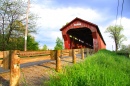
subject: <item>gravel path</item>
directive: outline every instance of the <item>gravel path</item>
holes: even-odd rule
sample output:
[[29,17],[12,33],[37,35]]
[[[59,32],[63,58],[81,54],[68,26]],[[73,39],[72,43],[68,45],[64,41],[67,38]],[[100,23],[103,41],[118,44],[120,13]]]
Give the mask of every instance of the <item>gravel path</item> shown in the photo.
[[[30,64],[21,65],[21,71],[20,82],[20,86],[44,86],[44,82],[48,80],[49,80],[50,75],[54,74],[55,72],[55,61],[50,61],[46,60],[48,61],[41,61],[33,63],[32,62],[30,66]],[[10,76],[9,72],[5,73],[1,73],[0,76],[0,86],[9,86],[9,74]],[[63,57],[65,58],[61,58],[61,63],[62,67],[66,65],[70,65],[74,64],[72,62],[72,57]],[[77,62],[83,61],[83,59],[82,61],[79,54],[77,59],[76,57]]]

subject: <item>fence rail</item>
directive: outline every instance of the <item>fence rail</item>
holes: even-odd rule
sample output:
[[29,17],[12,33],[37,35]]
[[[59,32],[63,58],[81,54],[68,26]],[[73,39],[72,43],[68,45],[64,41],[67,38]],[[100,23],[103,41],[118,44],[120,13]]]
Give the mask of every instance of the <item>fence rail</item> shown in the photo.
[[60,50],[56,50],[40,51],[17,51],[19,50],[11,51],[5,51],[1,52],[0,50],[0,65],[5,69],[10,69],[10,86],[16,86],[20,83],[17,83],[20,81],[18,81],[20,77],[20,64],[31,62],[39,61],[44,60],[55,60],[56,62],[56,70],[58,73],[61,69],[61,63],[60,58],[66,56],[71,56],[72,58],[72,62],[75,63],[76,63],[76,54],[81,54],[81,59],[84,59],[84,53],[88,54],[87,55],[87,57],[89,53],[90,55],[94,53],[94,50],[90,49],[86,48],[88,49],[70,49]]
[[50,52],[52,51],[19,51],[18,54],[21,58],[23,56],[28,57],[30,57],[33,56],[31,57],[35,56],[39,56],[50,55]]

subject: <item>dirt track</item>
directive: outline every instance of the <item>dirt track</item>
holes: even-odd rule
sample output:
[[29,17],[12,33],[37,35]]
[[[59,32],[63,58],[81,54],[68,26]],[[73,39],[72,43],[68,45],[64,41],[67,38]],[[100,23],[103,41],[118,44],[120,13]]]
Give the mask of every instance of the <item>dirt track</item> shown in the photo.
[[[35,65],[27,67],[21,68],[20,84],[20,86],[27,86],[24,84],[26,81],[27,85],[28,86],[44,86],[44,82],[48,80],[49,80],[50,75],[53,74],[54,74],[55,70],[55,61],[49,61],[51,62],[42,63]],[[0,86],[10,86],[8,85],[9,83],[9,71],[8,73],[0,74]],[[72,57],[66,57],[68,58],[63,58],[61,59],[61,63],[62,67],[66,65],[72,65]],[[83,61],[80,59],[82,58],[77,58],[77,60],[76,58],[77,62]]]

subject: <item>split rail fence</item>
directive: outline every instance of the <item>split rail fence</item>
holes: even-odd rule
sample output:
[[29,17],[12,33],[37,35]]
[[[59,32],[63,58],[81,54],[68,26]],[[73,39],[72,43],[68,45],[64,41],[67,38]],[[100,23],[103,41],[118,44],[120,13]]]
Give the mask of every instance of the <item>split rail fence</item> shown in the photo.
[[76,63],[76,54],[81,54],[81,59],[84,59],[84,54],[85,52],[86,56],[91,55],[95,52],[93,51],[95,50],[87,48],[85,49],[71,49],[59,50],[55,50],[39,51],[21,51],[17,50],[5,51],[0,51],[0,66],[4,68],[5,69],[10,69],[10,86],[17,86],[19,85],[20,73],[20,64],[22,64],[32,62],[44,60],[55,60],[56,62],[56,68],[55,68],[58,73],[61,69],[61,62],[60,58],[65,56],[69,56],[72,57],[72,62],[75,63]]

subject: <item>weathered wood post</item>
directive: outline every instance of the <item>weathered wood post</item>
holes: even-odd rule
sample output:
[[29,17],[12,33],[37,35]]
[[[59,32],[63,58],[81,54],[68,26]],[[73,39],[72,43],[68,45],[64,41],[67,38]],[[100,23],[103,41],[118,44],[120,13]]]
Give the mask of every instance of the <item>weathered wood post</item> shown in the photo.
[[92,50],[92,54],[94,54],[95,53],[93,48]]
[[84,59],[84,50],[85,49],[81,48],[81,59]]
[[93,49],[90,49],[90,55],[94,54],[93,53]]
[[56,50],[51,50],[50,53],[51,60],[56,60]]
[[13,50],[15,51],[11,51],[11,60],[10,73],[10,86],[19,86],[20,72],[20,59],[17,54],[16,56],[17,53],[17,50]]
[[87,48],[87,53],[86,53],[88,57],[90,55],[89,50],[89,48]]
[[78,49],[78,53],[76,54],[80,54],[80,50],[82,49]]
[[75,65],[76,61],[75,49],[72,49],[72,61]]
[[60,55],[61,51],[59,50],[57,50],[56,53],[56,71],[59,72],[60,72],[61,68],[61,64]]
[[69,55],[71,58],[72,54],[72,49],[70,49],[69,51]]
[[50,51],[50,57],[52,61],[53,59],[53,50]]
[[10,56],[9,58],[10,54],[9,56],[9,51],[3,51],[3,68],[5,69],[9,69],[10,67]]

